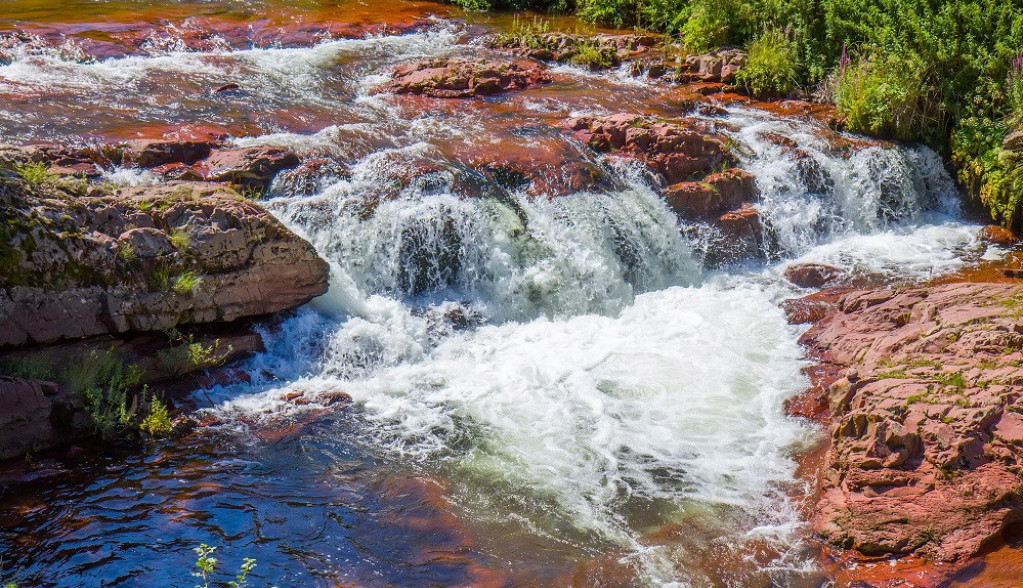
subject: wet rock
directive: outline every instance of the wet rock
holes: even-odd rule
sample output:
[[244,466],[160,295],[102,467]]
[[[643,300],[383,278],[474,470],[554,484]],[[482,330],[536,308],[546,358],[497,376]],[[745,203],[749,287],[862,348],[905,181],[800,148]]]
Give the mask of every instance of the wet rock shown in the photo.
[[323,157],[311,159],[302,162],[299,166],[292,169],[282,171],[274,180],[273,188],[275,192],[287,195],[312,195],[321,191],[330,183],[350,176],[348,169],[338,162],[330,158]]
[[626,114],[604,117],[583,117],[570,120],[567,124],[589,147],[599,152],[608,152],[626,156],[642,161],[650,171],[659,176],[665,183],[672,184],[702,178],[715,171],[734,164],[736,159],[729,151],[725,137],[716,133],[704,122],[694,119],[667,120]]
[[105,168],[109,168],[121,162],[122,154],[120,149],[115,146],[94,145],[84,146],[62,145],[36,145],[26,148],[25,152],[31,161],[49,164],[51,174],[92,178],[100,176]]
[[210,141],[182,140],[184,141],[150,139],[130,141],[124,144],[122,160],[125,166],[144,168],[150,168],[170,164],[191,164],[208,157],[216,144]]
[[1016,409],[1023,394],[1023,340],[1017,308],[1023,285],[998,283],[957,283],[901,291],[855,291],[844,294],[832,312],[803,336],[804,344],[836,366],[851,369],[829,389],[831,443],[822,480],[821,496],[812,520],[814,530],[835,545],[874,555],[915,553],[933,560],[952,561],[971,556],[999,535],[1007,525],[1023,518],[1023,444],[1023,420]]
[[206,180],[216,182],[227,182],[260,189],[265,189],[279,172],[300,166],[300,159],[296,154],[287,148],[272,146],[257,146],[248,148],[226,149],[218,149],[203,161],[200,167]]
[[712,174],[704,178],[702,182],[684,182],[672,185],[661,191],[670,208],[684,220],[709,220],[722,215],[728,211],[740,208],[742,204],[755,202],[759,197],[759,192],[754,175],[739,169],[731,169],[720,173]]
[[790,264],[785,270],[784,275],[789,282],[803,288],[820,288],[845,276],[845,272],[841,269],[830,265],[811,263]]
[[540,63],[524,60],[508,61],[489,59],[444,58],[427,60],[399,66],[393,71],[393,79],[384,90],[397,94],[413,94],[439,98],[465,98],[491,95],[514,90],[520,90],[548,83],[552,80]]
[[995,225],[987,225],[982,228],[980,232],[980,237],[983,241],[997,245],[1004,246],[1011,246],[1016,244],[1019,240],[1011,230]]
[[64,394],[57,385],[51,382],[13,378],[0,374],[0,460],[6,459],[58,444],[67,438],[67,434],[57,423],[53,414],[54,403],[63,401]]

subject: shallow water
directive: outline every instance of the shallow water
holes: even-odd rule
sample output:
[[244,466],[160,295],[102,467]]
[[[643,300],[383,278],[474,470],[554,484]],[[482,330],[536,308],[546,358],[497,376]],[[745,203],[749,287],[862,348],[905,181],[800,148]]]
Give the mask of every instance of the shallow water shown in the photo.
[[[394,64],[421,57],[480,53],[481,47],[462,42],[505,21],[460,15],[439,4],[388,2],[392,26],[366,28],[383,5],[351,2],[90,2],[16,2],[5,4],[0,29],[36,32],[42,37],[14,42],[0,73],[0,137],[7,141],[98,140],[224,131],[239,144],[284,144],[309,157],[331,156],[348,169],[301,186],[279,180],[265,205],[332,263],[331,291],[265,333],[269,351],[242,365],[251,381],[196,394],[201,417],[217,422],[183,444],[156,444],[144,453],[43,460],[33,473],[0,484],[0,540],[5,568],[25,585],[76,586],[190,585],[195,545],[212,544],[227,569],[256,557],[255,586],[816,586],[825,582],[802,519],[794,456],[814,443],[820,432],[784,414],[783,401],[806,388],[798,327],[788,325],[777,302],[801,292],[780,277],[791,260],[827,262],[874,281],[919,280],[954,271],[988,253],[959,215],[955,188],[936,155],[924,148],[874,145],[804,122],[734,106],[714,123],[737,144],[743,168],[756,173],[764,198],[758,206],[778,237],[767,261],[709,271],[702,262],[707,226],[683,232],[642,172],[628,162],[595,156],[557,126],[571,115],[628,112],[680,117],[684,91],[617,72],[602,74],[557,66],[551,86],[483,100],[449,102],[374,93]],[[606,189],[549,198],[510,189],[480,171],[491,161],[520,163],[556,176],[571,162],[610,176]],[[347,392],[356,402],[345,410],[313,410],[288,398]],[[788,136],[814,161],[812,182],[798,160],[765,136]],[[242,86],[234,95],[211,91],[229,81]],[[147,181],[146,176],[122,171],[117,181]]]

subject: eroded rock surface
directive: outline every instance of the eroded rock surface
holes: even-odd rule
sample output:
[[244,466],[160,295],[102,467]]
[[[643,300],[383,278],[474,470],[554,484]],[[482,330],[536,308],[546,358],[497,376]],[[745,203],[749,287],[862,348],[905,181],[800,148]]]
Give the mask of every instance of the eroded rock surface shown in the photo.
[[831,446],[822,482],[822,495],[812,520],[814,529],[833,544],[872,555],[917,553],[931,559],[954,560],[973,555],[1012,523],[1023,520],[1023,337],[1023,286],[1011,283],[960,283],[898,291],[853,291],[842,296],[828,316],[805,334],[803,341],[830,363],[846,369],[845,376],[829,388]]

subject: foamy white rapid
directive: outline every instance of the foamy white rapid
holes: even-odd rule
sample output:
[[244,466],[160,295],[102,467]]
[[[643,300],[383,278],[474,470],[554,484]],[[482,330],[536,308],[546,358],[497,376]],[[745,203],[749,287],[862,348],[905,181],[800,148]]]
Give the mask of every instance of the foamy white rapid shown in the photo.
[[[302,182],[279,177],[267,206],[332,264],[331,291],[266,335],[268,350],[247,363],[252,383],[214,389],[215,412],[239,425],[310,409],[286,401],[289,391],[350,393],[365,425],[354,440],[386,460],[456,479],[453,499],[467,516],[513,526],[515,533],[568,543],[579,553],[621,552],[648,585],[701,586],[716,584],[684,566],[700,549],[655,538],[674,523],[703,529],[708,540],[766,541],[779,549],[764,568],[798,573],[808,565],[798,549],[802,522],[791,500],[795,454],[817,435],[811,427],[784,415],[783,401],[806,387],[797,327],[789,326],[776,302],[799,292],[780,277],[788,262],[811,261],[836,265],[854,274],[913,280],[957,269],[984,253],[973,226],[960,221],[955,188],[936,155],[923,147],[835,145],[813,124],[732,107],[721,122],[740,152],[741,167],[756,174],[763,198],[757,205],[772,230],[763,259],[713,272],[702,267],[700,231],[684,232],[644,177],[629,166],[598,159],[557,129],[535,124],[528,113],[599,114],[613,113],[614,99],[562,102],[558,94],[589,86],[658,90],[651,82],[558,67],[559,80],[547,96],[522,98],[523,119],[511,137],[472,108],[405,111],[390,97],[372,93],[387,65],[407,58],[476,50],[454,45],[458,31],[441,24],[432,32],[355,41],[330,40],[309,48],[190,53],[171,48],[151,55],[84,63],[55,54],[25,55],[0,68],[0,83],[36,85],[95,98],[103,85],[120,84],[142,93],[152,73],[188,88],[198,77],[211,84],[230,74],[266,107],[299,103],[338,109],[337,119],[317,133],[276,132],[236,142],[286,145],[307,156],[329,154],[348,163]],[[613,176],[606,191],[542,198],[497,185],[451,157],[452,150],[477,144],[562,148]],[[146,116],[193,116],[195,104],[150,105]],[[464,197],[467,176],[478,186],[472,198]],[[121,173],[120,182],[145,182],[148,178]]]

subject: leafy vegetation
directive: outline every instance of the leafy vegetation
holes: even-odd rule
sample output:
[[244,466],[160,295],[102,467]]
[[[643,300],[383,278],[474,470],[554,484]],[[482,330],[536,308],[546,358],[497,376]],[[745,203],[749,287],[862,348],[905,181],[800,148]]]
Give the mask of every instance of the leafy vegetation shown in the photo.
[[139,429],[153,437],[168,437],[172,431],[172,422],[169,410],[166,404],[158,398],[153,397],[150,401],[148,413],[139,425]]
[[138,411],[138,390],[143,372],[135,364],[127,365],[116,356],[112,349],[103,354],[93,352],[80,358],[69,365],[64,376],[71,391],[78,394],[85,406],[93,432],[105,439],[119,436],[132,427],[137,419]]

